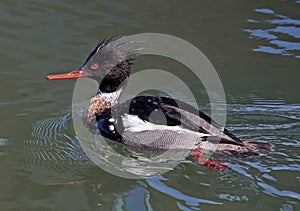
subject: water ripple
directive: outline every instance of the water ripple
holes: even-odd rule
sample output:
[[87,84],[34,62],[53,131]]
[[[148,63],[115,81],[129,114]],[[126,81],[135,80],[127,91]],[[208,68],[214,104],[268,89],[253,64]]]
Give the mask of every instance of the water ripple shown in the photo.
[[294,198],[300,200],[300,194],[292,191],[283,190],[279,190],[276,188],[272,186],[262,182],[258,182],[258,185],[265,190],[264,191],[264,192],[273,196],[276,195],[274,196],[278,195],[276,196],[282,196]]
[[170,187],[166,185],[161,181],[166,180],[165,178],[161,176],[157,176],[147,180],[148,184],[153,188],[161,192],[169,195],[176,199],[185,201],[185,202],[188,206],[197,207],[199,206],[199,203],[215,204],[215,205],[219,204],[223,204],[221,202],[217,202],[209,200],[202,199],[189,196],[185,194],[180,191]]
[[83,166],[92,164],[90,162],[83,152],[77,139],[67,134],[69,129],[68,125],[71,122],[69,113],[63,115],[59,114],[49,118],[38,121],[33,125],[32,136],[28,137],[23,140],[14,140],[6,150],[8,154],[15,155],[11,161],[15,167],[21,164],[23,169],[40,168],[46,168],[54,173],[57,172],[61,173],[66,171],[73,165]]
[[255,52],[261,52],[273,54],[277,54],[285,56],[292,56],[299,59],[300,57],[300,44],[299,40],[300,36],[300,20],[296,19],[277,13],[273,10],[268,8],[259,8],[254,10],[257,11],[255,12],[265,15],[265,19],[260,20],[248,19],[248,23],[252,24],[250,29],[243,30],[250,34],[250,38],[255,38],[259,40],[265,40],[269,45],[262,44],[252,50]]

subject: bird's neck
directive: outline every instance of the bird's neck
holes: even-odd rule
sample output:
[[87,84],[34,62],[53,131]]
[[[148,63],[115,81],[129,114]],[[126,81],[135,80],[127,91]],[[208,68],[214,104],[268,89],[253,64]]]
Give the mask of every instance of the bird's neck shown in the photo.
[[112,92],[106,93],[108,92],[103,92],[99,89],[97,92],[97,94],[92,98],[96,98],[100,100],[111,104],[112,106],[118,103],[118,101],[123,90],[123,88],[121,88],[115,91],[116,92]]
[[97,127],[96,122],[96,116],[101,114],[104,110],[109,109],[113,106],[117,104],[121,94],[123,90],[122,87],[114,92],[107,93],[100,90],[98,90],[97,94],[89,100],[89,101],[83,112],[83,121],[86,126],[90,128]]

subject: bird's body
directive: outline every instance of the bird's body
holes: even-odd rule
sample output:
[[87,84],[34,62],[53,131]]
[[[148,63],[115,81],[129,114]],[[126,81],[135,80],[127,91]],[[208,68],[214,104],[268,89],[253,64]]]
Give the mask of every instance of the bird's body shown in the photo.
[[110,44],[109,40],[99,42],[97,47],[93,50],[84,63],[78,70],[66,74],[52,75],[46,77],[50,80],[57,79],[89,77],[98,81],[99,85],[99,89],[96,95],[91,98],[83,112],[83,123],[92,131],[98,130],[104,137],[132,146],[148,148],[171,149],[189,149],[193,150],[198,149],[214,150],[218,154],[236,157],[240,157],[257,156],[271,151],[271,145],[267,143],[241,140],[226,129],[223,128],[204,113],[184,102],[166,97],[150,96],[138,96],[123,103],[119,103],[119,98],[125,86],[130,73],[130,68],[132,64],[132,60],[138,53],[131,49],[127,49],[123,44]]
[[97,130],[105,137],[109,139],[121,142],[127,145],[147,148],[170,149],[192,149],[199,148],[207,150],[215,149],[216,153],[226,155],[237,157],[246,157],[252,155],[259,155],[269,151],[269,144],[261,143],[257,146],[258,142],[241,140],[226,129],[224,129],[212,120],[210,117],[186,103],[166,97],[138,96],[123,103],[119,103],[113,98],[109,97],[110,94],[99,93],[91,98],[83,113],[83,121],[87,128]]

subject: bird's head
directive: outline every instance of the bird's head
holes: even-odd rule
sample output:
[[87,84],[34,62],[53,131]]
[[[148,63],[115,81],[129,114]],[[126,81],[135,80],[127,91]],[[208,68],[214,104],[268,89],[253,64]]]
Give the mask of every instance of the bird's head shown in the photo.
[[46,76],[46,80],[70,79],[75,78],[83,78],[87,77],[98,81],[99,85],[99,90],[102,92],[108,92],[106,93],[114,92],[124,85],[126,81],[130,74],[130,68],[134,59],[139,53],[140,49],[133,49],[126,43],[119,43],[116,41],[112,42],[111,38],[100,42],[98,44],[91,52],[86,59],[82,65],[77,69],[68,73],[51,75]]

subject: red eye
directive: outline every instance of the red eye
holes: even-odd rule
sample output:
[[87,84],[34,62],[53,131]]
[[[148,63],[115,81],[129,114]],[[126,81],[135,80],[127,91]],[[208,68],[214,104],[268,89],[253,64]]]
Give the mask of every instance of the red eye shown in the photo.
[[99,67],[100,66],[96,63],[93,64],[89,67],[93,70],[97,70]]

